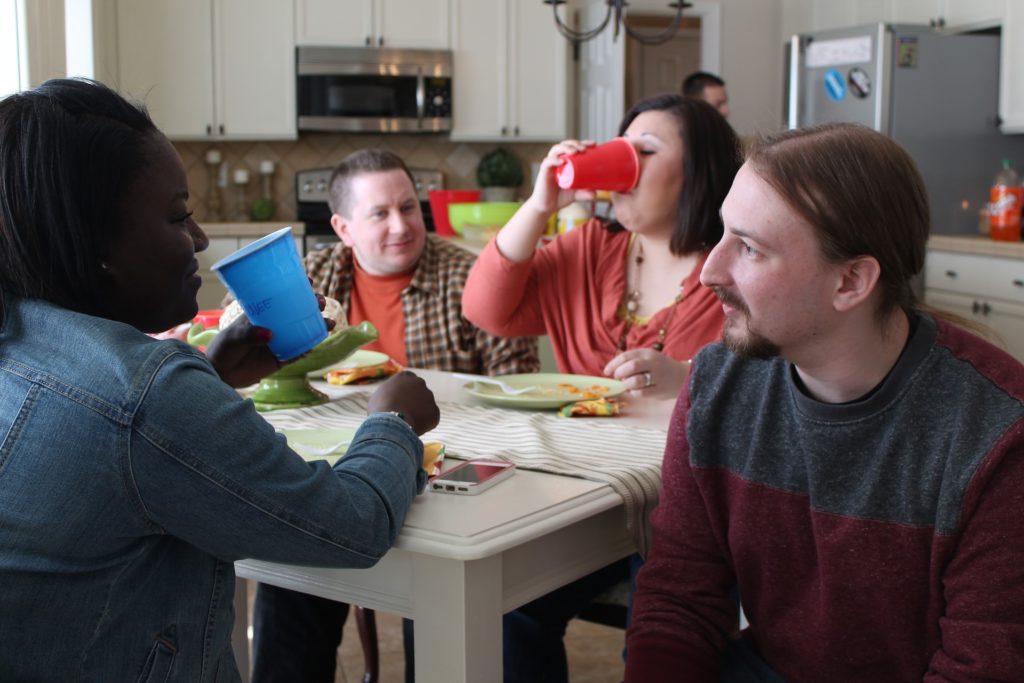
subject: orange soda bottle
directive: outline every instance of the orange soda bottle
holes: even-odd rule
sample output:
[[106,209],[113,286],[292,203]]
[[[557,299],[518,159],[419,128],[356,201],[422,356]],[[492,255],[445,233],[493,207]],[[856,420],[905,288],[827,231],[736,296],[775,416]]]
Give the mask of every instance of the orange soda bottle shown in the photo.
[[1021,231],[1022,205],[1024,203],[1024,189],[1021,185],[1020,175],[1013,169],[1010,161],[1003,159],[1003,167],[995,177],[990,192],[989,216],[990,230],[990,236],[993,240],[1008,241],[1021,241]]

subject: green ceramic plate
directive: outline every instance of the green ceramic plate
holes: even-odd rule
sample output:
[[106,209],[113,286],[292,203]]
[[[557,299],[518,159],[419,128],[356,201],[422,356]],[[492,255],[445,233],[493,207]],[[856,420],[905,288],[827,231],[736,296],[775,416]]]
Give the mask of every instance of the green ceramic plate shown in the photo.
[[326,429],[286,429],[278,430],[285,436],[289,446],[307,461],[324,459],[332,466],[344,455],[356,432],[356,428],[340,428]]
[[490,404],[506,407],[529,409],[554,409],[587,397],[582,392],[589,390],[604,391],[603,397],[610,398],[624,393],[625,387],[620,381],[602,377],[552,373],[534,373],[509,375],[497,377],[515,388],[536,387],[531,391],[517,395],[507,395],[497,386],[476,382],[469,382],[463,387],[466,392]]
[[342,361],[309,373],[310,378],[323,379],[329,371],[339,369],[352,369],[363,368],[381,364],[385,362],[389,359],[388,355],[380,352],[362,349],[358,349],[350,356]]

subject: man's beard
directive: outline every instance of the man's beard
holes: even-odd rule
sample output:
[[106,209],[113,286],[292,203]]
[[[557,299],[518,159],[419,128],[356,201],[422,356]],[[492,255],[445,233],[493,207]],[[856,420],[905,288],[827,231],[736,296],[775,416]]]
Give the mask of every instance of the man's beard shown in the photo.
[[[715,286],[711,288],[722,302],[735,308],[744,314],[745,323],[740,323],[736,320],[727,318],[723,330],[723,342],[729,350],[743,357],[764,360],[780,356],[781,350],[777,345],[767,338],[751,330],[749,326],[750,312],[745,303],[738,297],[720,287]],[[736,329],[742,324],[746,327],[746,335],[738,335]]]

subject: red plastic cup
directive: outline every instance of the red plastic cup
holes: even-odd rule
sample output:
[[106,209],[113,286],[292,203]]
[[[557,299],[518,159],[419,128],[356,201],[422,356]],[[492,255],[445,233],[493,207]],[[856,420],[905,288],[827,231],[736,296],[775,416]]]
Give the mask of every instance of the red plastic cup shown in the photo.
[[467,203],[480,201],[481,194],[480,190],[432,190],[427,193],[436,234],[443,236],[456,236],[449,219],[448,205],[452,203]]
[[563,164],[556,169],[556,180],[559,187],[565,189],[603,190],[615,192],[628,192],[636,186],[640,172],[639,157],[634,145],[624,138],[618,137],[600,145],[588,148],[584,151],[576,154],[563,155]]

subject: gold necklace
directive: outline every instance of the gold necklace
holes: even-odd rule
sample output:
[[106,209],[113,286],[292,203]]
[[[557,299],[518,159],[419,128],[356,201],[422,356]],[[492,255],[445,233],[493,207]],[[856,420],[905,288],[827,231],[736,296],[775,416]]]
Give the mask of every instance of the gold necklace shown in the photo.
[[[644,261],[643,250],[643,244],[639,237],[634,236],[637,246],[637,252],[634,258],[636,266],[634,270],[635,281],[632,288],[627,289],[624,306],[625,310],[624,321],[625,323],[617,345],[619,351],[625,351],[627,347],[627,336],[632,327],[638,323],[637,312],[642,294],[639,289],[640,273],[641,267]],[[663,323],[658,330],[658,338],[652,346],[653,349],[659,352],[663,351],[668,329],[674,316],[677,305],[684,298],[685,290],[685,284],[681,284],[678,294],[669,305],[669,311]]]

